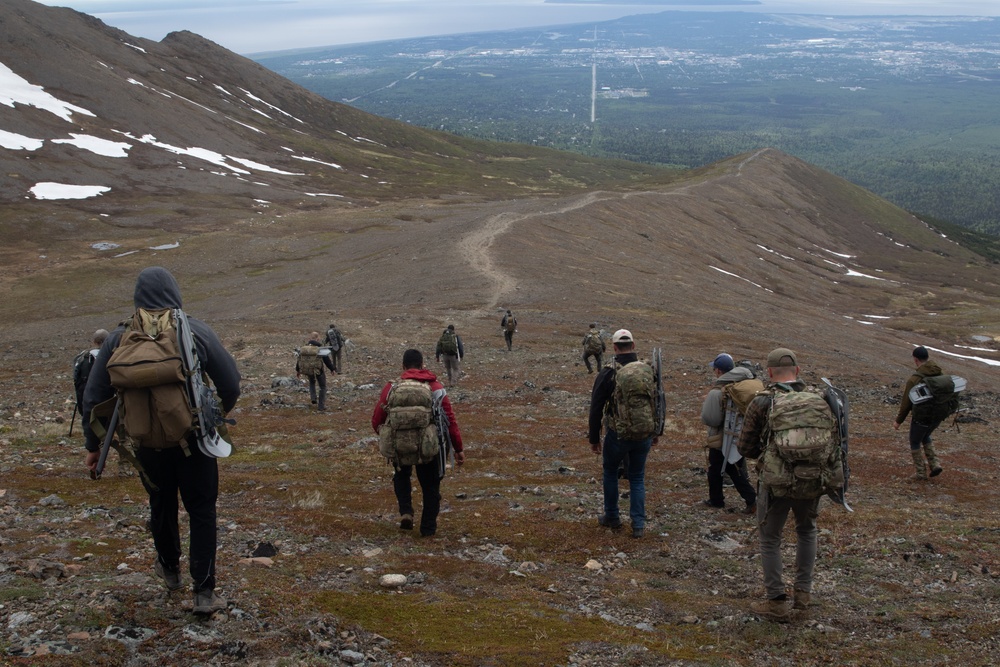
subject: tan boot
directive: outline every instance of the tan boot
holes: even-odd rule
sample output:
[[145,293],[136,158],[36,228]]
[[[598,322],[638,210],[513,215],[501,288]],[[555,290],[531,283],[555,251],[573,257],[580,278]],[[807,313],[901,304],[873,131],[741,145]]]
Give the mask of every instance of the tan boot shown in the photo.
[[939,475],[943,472],[943,468],[940,465],[934,449],[933,443],[927,443],[923,445],[923,451],[926,457],[930,471],[929,476],[934,477]]
[[923,453],[920,449],[915,450],[911,450],[912,457],[916,470],[915,480],[924,480],[928,479]]
[[751,609],[754,614],[771,621],[782,623],[788,622],[790,618],[790,611],[787,599],[769,599],[762,602],[751,603]]
[[796,610],[804,610],[808,608],[810,604],[811,594],[808,592],[797,590],[793,590],[793,603],[792,608]]

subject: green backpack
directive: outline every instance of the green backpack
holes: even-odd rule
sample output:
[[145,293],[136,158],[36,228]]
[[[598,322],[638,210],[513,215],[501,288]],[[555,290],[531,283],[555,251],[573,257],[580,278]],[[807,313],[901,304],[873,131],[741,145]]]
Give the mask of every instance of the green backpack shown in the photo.
[[952,375],[943,374],[941,375],[925,377],[921,384],[925,385],[930,398],[913,404],[913,418],[919,422],[928,425],[938,423],[946,419],[959,409],[959,394],[956,390],[956,386]]
[[653,369],[649,364],[643,361],[634,361],[616,369],[614,390],[608,406],[609,425],[616,433],[621,440],[644,440],[656,435],[656,381]]
[[438,435],[433,412],[433,397],[429,383],[408,379],[403,379],[393,385],[386,400],[387,418],[379,430],[380,446],[380,454],[394,462],[398,466],[403,466],[428,463],[436,459],[440,451]]
[[591,331],[586,336],[584,347],[585,351],[591,354],[599,354],[603,351],[604,347],[599,333]]
[[768,444],[758,463],[758,470],[761,482],[768,487],[774,496],[796,499],[814,499],[842,489],[845,479],[840,436],[836,420],[827,402],[819,392],[810,389],[805,391],[775,392],[772,396],[772,403],[768,418]]
[[456,355],[458,354],[457,334],[453,331],[449,329],[446,329],[439,340],[440,349],[443,354]]

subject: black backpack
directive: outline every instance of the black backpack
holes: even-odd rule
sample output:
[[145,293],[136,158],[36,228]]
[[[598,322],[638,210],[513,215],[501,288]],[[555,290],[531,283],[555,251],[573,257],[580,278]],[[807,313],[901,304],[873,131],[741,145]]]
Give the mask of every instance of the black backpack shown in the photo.
[[[911,390],[911,398],[913,402],[913,418],[923,424],[930,424],[939,423],[958,411],[960,405],[959,396],[959,390],[956,385],[955,376],[944,374],[934,376],[928,376]],[[915,392],[920,397],[914,401],[912,397]],[[964,388],[964,379],[962,383]]]
[[77,405],[78,409],[82,410],[82,403],[84,391],[92,368],[97,357],[89,349],[81,352],[74,358],[73,367],[73,376]]

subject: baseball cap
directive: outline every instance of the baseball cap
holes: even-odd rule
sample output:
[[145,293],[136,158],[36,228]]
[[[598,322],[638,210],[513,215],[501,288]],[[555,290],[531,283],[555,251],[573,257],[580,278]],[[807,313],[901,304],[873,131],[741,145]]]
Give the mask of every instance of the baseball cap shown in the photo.
[[785,348],[776,348],[769,353],[767,357],[767,365],[769,368],[784,367],[793,367],[798,366],[796,356],[792,350]]
[[615,344],[622,342],[634,342],[632,335],[630,331],[625,329],[618,329],[612,336],[612,343]]
[[726,353],[721,353],[711,362],[710,366],[724,373],[731,371],[734,368],[735,364],[732,356]]

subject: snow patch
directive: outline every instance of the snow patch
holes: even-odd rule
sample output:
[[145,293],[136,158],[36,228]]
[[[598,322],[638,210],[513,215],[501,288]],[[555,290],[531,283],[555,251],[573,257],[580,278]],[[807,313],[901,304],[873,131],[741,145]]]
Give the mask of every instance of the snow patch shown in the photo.
[[3,130],[0,130],[0,147],[11,150],[27,150],[31,151],[38,150],[44,144],[44,140],[33,138]]
[[97,117],[94,113],[81,107],[60,100],[47,92],[40,86],[32,84],[16,74],[4,64],[0,63],[0,104],[13,108],[15,104],[20,104],[34,107],[51,113],[71,123],[71,114],[76,113],[92,117]]
[[94,136],[70,133],[71,139],[58,139],[52,140],[52,143],[59,144],[69,144],[92,152],[99,155],[116,158],[122,157],[128,157],[128,150],[133,146],[126,142],[117,142],[99,138]]
[[30,192],[34,195],[36,199],[43,200],[82,199],[98,196],[112,189],[106,186],[84,185],[72,185],[49,182],[40,182],[31,188]]
[[740,276],[734,273],[729,272],[717,267],[709,265],[709,269],[710,268],[719,272],[739,279],[749,283],[757,287],[769,292],[773,292],[773,290],[766,288],[761,285]]
[[165,244],[157,246],[149,247],[149,249],[157,251],[162,250],[166,250],[178,248],[180,245],[179,241],[169,244]]

